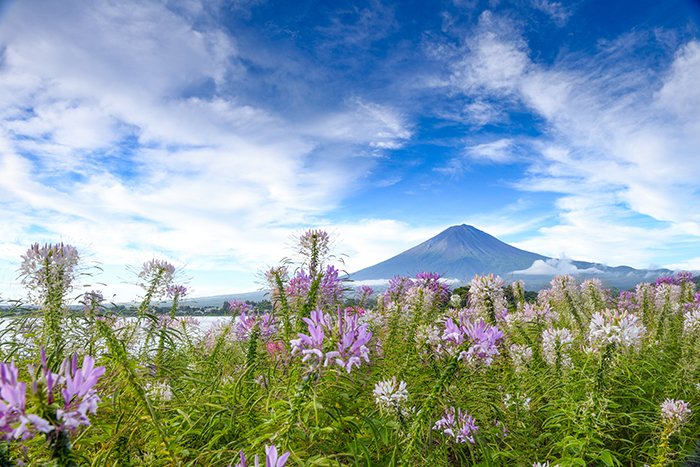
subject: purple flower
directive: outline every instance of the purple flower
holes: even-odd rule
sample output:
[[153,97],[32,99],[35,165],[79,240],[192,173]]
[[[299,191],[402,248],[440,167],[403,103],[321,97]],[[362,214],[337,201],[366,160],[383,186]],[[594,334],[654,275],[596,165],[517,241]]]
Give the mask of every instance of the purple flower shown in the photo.
[[185,297],[187,295],[188,291],[187,287],[183,285],[168,285],[166,288],[166,294],[169,298],[173,299],[177,298],[178,299]]
[[104,367],[95,367],[93,357],[85,356],[82,369],[77,367],[77,355],[63,362],[60,374],[55,374],[48,368],[45,353],[42,348],[41,357],[41,379],[33,382],[32,387],[35,394],[46,389],[46,403],[51,406],[54,402],[54,391],[62,386],[61,392],[64,402],[63,407],[56,410],[56,418],[60,425],[54,425],[37,415],[25,413],[26,383],[18,381],[18,372],[14,364],[0,363],[0,431],[5,439],[27,439],[37,432],[48,433],[54,430],[73,430],[82,425],[90,425],[87,413],[95,413],[100,399],[97,395],[94,386],[105,371]]
[[[492,364],[494,357],[500,354],[498,347],[504,336],[503,332],[496,326],[488,325],[484,320],[474,321],[469,321],[463,313],[460,317],[460,325],[455,324],[452,318],[448,318],[445,322],[445,329],[442,336],[444,348],[449,354],[453,355],[459,351],[459,359],[468,362],[480,363],[486,366],[490,366]],[[464,348],[465,344],[469,347],[465,350]]]
[[[277,447],[273,446],[265,446],[266,458],[266,467],[284,467],[291,453],[287,452],[278,457]],[[248,467],[248,461],[242,449],[240,452],[240,462],[234,467]],[[254,458],[254,466],[259,467],[259,459],[257,455]]]
[[20,436],[16,429],[16,423],[21,422],[21,418],[25,415],[26,389],[26,384],[18,381],[18,371],[14,364],[0,363],[0,432],[5,440],[16,439]]
[[468,322],[464,325],[465,333],[471,344],[468,350],[460,354],[460,358],[470,362],[475,361],[480,362],[486,366],[491,365],[493,358],[499,354],[498,345],[505,335],[495,326],[491,326],[481,320],[478,322]]
[[312,278],[308,275],[304,269],[299,269],[289,281],[285,290],[287,297],[292,301],[302,302],[307,297],[312,285]]
[[228,310],[233,316],[239,315],[248,314],[253,311],[253,307],[249,304],[243,301],[239,300],[233,300],[228,302]]
[[82,425],[89,426],[90,424],[87,413],[95,414],[100,399],[94,388],[100,376],[104,375],[105,367],[95,367],[93,358],[89,356],[84,356],[82,369],[77,367],[77,355],[73,354],[72,359],[66,359],[63,363],[61,372],[65,383],[65,388],[61,391],[64,401],[63,409],[57,409],[57,419],[63,422],[63,427],[71,431]]
[[422,272],[416,275],[415,284],[420,287],[431,292],[438,304],[444,304],[450,297],[450,289],[446,284],[440,281],[440,275],[436,273]]
[[140,277],[145,278],[160,273],[171,277],[175,271],[175,267],[171,264],[164,260],[152,259],[145,262],[139,275]]
[[617,302],[617,308],[622,311],[625,311],[631,313],[636,312],[638,309],[636,298],[637,298],[635,293],[628,291],[621,291],[618,297]]
[[447,407],[443,413],[443,417],[434,424],[433,429],[441,431],[445,435],[450,437],[457,443],[462,444],[468,442],[474,445],[475,441],[474,435],[479,429],[473,418],[468,412],[458,408],[455,419],[455,407]]
[[656,285],[666,284],[673,285],[681,285],[684,283],[691,283],[693,280],[693,273],[686,271],[682,271],[670,276],[663,276],[656,279]]
[[413,282],[410,278],[403,276],[396,276],[389,280],[388,287],[384,294],[383,298],[385,303],[402,301],[405,297],[407,293],[413,286]]
[[548,303],[541,304],[536,304],[526,303],[522,306],[516,312],[505,315],[505,321],[510,324],[517,323],[543,323],[547,324],[552,322],[553,314]]
[[302,362],[307,362],[312,369],[318,367],[323,361],[324,356],[323,347],[325,336],[324,329],[329,328],[330,316],[319,310],[315,310],[311,312],[310,318],[302,318],[307,325],[309,334],[298,333],[298,339],[291,340],[292,354],[302,354]]
[[285,464],[291,453],[287,452],[278,457],[277,448],[273,445],[271,446],[265,446],[266,458],[266,467],[283,467]]
[[[330,363],[334,363],[350,373],[353,366],[359,367],[362,360],[369,362],[369,349],[367,345],[372,335],[368,330],[368,324],[359,324],[357,314],[349,314],[338,311],[337,323],[328,315],[319,310],[313,310],[309,318],[304,318],[309,334],[298,333],[299,338],[291,341],[292,354],[302,354],[302,362],[308,363],[310,371],[317,368],[322,364],[325,368]],[[328,334],[329,339],[325,340]]]
[[175,273],[175,266],[164,260],[153,259],[144,263],[141,270],[138,275],[143,282],[140,285],[147,290],[153,289],[154,296],[161,297],[167,293],[168,288],[171,284]]
[[358,287],[355,291],[355,295],[360,307],[364,307],[368,304],[369,300],[373,294],[374,290],[371,286],[363,285]]
[[193,329],[197,330],[199,326],[199,320],[198,320],[192,316],[185,316],[176,318],[172,318],[168,315],[158,315],[158,324],[161,329],[165,329],[165,328],[181,330],[188,329]]
[[99,291],[93,291],[88,292],[84,293],[82,297],[80,302],[83,306],[84,310],[87,311],[94,310],[100,307],[105,300],[103,294]]
[[338,313],[338,339],[336,350],[326,353],[326,360],[332,359],[335,364],[343,368],[350,373],[353,366],[359,367],[362,360],[369,363],[369,349],[366,345],[372,337],[372,333],[368,329],[367,324],[358,325],[358,315],[339,312]]
[[[48,367],[45,349],[41,348],[41,377],[47,393],[47,402],[49,405],[54,403],[54,388],[63,382],[61,375],[52,372]],[[38,394],[38,381],[33,381],[33,392]]]
[[44,300],[48,295],[50,291],[60,290],[62,295],[69,291],[75,276],[75,268],[78,264],[79,258],[77,249],[73,246],[61,243],[40,245],[35,242],[22,257],[22,263],[19,270],[23,285],[35,294],[34,298]]
[[692,412],[688,403],[682,400],[666,399],[661,405],[661,413],[663,421],[671,427],[671,428],[676,429],[686,422],[687,422]]
[[344,293],[341,280],[339,278],[339,271],[334,266],[329,265],[323,275],[320,286],[320,295],[319,306],[332,306],[337,304],[342,301]]
[[260,332],[260,336],[262,340],[267,341],[271,339],[277,332],[277,327],[274,318],[268,313],[259,316],[253,315],[247,315],[243,312],[235,319],[235,332],[239,340],[244,341],[248,340],[257,326]]
[[26,398],[26,383],[18,381],[18,371],[14,364],[0,363],[0,438],[7,441],[15,439],[27,439],[33,437],[36,431],[47,433],[54,429],[47,421],[35,414],[26,414],[25,410]]

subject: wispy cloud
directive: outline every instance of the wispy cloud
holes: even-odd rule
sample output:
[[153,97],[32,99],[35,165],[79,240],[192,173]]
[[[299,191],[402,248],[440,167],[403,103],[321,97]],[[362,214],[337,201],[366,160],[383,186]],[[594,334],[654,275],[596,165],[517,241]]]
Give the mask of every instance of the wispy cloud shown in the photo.
[[532,0],[532,6],[536,9],[548,15],[555,24],[560,27],[565,25],[572,14],[571,8],[565,5],[561,2],[546,0]]
[[[565,1],[533,0],[513,6],[492,2],[492,11],[480,11],[479,2],[425,3],[425,12],[410,13],[398,3],[371,0],[354,6],[274,13],[276,7],[257,0],[152,2],[64,1],[59,4],[29,0],[13,3],[3,11],[0,45],[0,210],[7,222],[0,223],[0,262],[17,262],[27,240],[76,242],[88,256],[103,261],[106,270],[162,255],[200,272],[216,270],[236,278],[287,257],[289,237],[308,226],[323,226],[340,236],[339,250],[348,254],[348,270],[356,270],[380,261],[438,233],[450,223],[467,222],[540,254],[637,266],[693,263],[700,245],[700,177],[700,87],[694,85],[700,73],[700,42],[671,30],[638,28],[593,39],[594,49],[538,43],[526,22],[533,18],[559,35],[577,19],[578,9]],[[395,192],[395,203],[367,216],[359,206],[350,219],[343,211],[351,199],[386,201]],[[251,289],[250,283],[210,285],[199,283],[209,293]],[[462,182],[473,175],[474,190],[494,190],[476,194]],[[412,199],[423,207],[408,214]]]
[[18,243],[37,236],[30,231],[40,217],[45,241],[63,240],[89,246],[90,254],[109,264],[138,264],[152,255],[167,256],[196,269],[254,270],[283,258],[285,239],[300,226],[317,222],[317,217],[334,208],[340,199],[363,179],[378,151],[398,147],[412,134],[403,117],[388,106],[357,98],[339,104],[332,116],[317,114],[298,120],[263,105],[243,104],[229,89],[239,80],[250,79],[235,37],[216,27],[198,28],[191,15],[206,15],[206,10],[195,3],[176,11],[158,3],[96,1],[89,5],[73,2],[38,7],[32,2],[19,2],[7,13],[0,36],[5,52],[0,77],[0,115],[3,131],[0,135],[0,207],[4,217],[14,221],[2,241],[0,252],[6,261],[17,260]]
[[[514,111],[524,107],[543,120],[542,135],[528,140],[536,157],[530,159],[527,175],[514,186],[524,191],[557,193],[561,197],[557,205],[558,219],[555,225],[540,229],[540,235],[518,245],[546,254],[568,253],[572,257],[646,266],[655,255],[653,246],[684,239],[700,244],[696,233],[700,227],[700,214],[690,208],[700,202],[698,170],[700,163],[697,152],[700,146],[698,90],[689,83],[700,71],[700,44],[693,40],[679,46],[671,63],[664,69],[645,67],[644,59],[634,54],[635,48],[646,47],[653,38],[644,34],[629,34],[617,40],[604,43],[594,56],[564,55],[553,64],[538,63],[530,57],[528,46],[515,23],[486,11],[482,15],[470,41],[448,58],[452,64],[452,87],[471,99],[489,99]],[[493,161],[508,161],[507,139],[501,139],[472,153]]]
[[509,138],[504,138],[491,142],[478,144],[467,148],[466,152],[467,156],[477,161],[500,163],[506,163],[511,161],[514,159],[514,155],[512,151],[514,142]]

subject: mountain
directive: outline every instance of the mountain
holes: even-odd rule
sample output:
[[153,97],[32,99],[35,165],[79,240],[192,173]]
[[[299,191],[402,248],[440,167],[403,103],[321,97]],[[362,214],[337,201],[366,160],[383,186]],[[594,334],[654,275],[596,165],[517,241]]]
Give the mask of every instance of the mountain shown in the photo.
[[412,276],[420,272],[437,272],[443,277],[467,282],[476,274],[480,275],[494,273],[509,281],[524,280],[528,288],[539,288],[547,286],[552,277],[562,274],[571,274],[583,279],[598,277],[609,287],[627,288],[632,287],[638,283],[653,280],[660,276],[672,274],[669,269],[640,270],[625,266],[612,267],[599,263],[552,258],[513,247],[470,225],[459,225],[450,227],[432,238],[402,253],[375,265],[350,274],[350,278],[355,281],[367,281],[386,280],[397,275]]
[[420,272],[438,272],[442,277],[459,278],[470,278],[475,274],[484,274],[491,273],[504,275],[512,271],[528,269],[536,260],[547,260],[547,257],[513,247],[470,225],[460,225],[451,227],[432,238],[398,255],[377,264],[351,274],[352,280],[367,280],[389,278],[399,275],[413,276]]

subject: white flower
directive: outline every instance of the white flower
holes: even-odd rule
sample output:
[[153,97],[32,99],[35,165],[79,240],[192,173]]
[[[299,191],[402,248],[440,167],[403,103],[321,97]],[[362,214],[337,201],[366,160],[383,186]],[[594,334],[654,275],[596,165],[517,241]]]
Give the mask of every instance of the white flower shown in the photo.
[[696,306],[688,309],[684,314],[684,333],[689,334],[696,331],[700,328],[700,306]]
[[573,336],[569,330],[565,328],[561,329],[556,329],[552,328],[543,331],[542,338],[542,348],[543,356],[546,362],[551,365],[556,364],[558,357],[562,367],[571,367],[571,358],[569,354],[573,340]]
[[604,312],[593,313],[589,326],[588,341],[593,351],[599,351],[609,344],[618,344],[625,349],[640,349],[642,339],[646,333],[646,328],[639,322],[639,318],[634,314],[624,311],[606,309]]
[[421,353],[425,353],[426,347],[431,352],[437,351],[441,346],[442,341],[440,328],[435,325],[421,325],[416,329],[415,341],[418,346]]
[[381,409],[394,410],[398,412],[402,412],[404,403],[408,400],[408,392],[404,381],[397,382],[395,375],[391,380],[386,380],[378,382],[375,386],[373,393],[377,404]]
[[509,408],[516,408],[520,405],[525,411],[529,410],[531,400],[532,399],[525,394],[519,393],[513,396],[507,393],[504,397],[503,401],[505,406]]
[[147,394],[153,399],[158,399],[164,401],[170,401],[173,396],[171,388],[166,382],[157,381],[155,382],[147,383],[144,388]]
[[513,363],[516,372],[521,372],[525,370],[530,362],[532,358],[533,352],[531,347],[524,345],[518,344],[514,344],[510,346],[510,353]]

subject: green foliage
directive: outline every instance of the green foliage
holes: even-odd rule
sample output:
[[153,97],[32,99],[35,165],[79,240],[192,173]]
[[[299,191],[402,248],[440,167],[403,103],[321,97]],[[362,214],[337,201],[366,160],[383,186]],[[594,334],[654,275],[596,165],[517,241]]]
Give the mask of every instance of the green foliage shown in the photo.
[[[102,401],[90,427],[54,441],[49,450],[41,438],[0,444],[0,466],[30,460],[36,464],[107,466],[236,465],[241,449],[249,458],[271,445],[292,453],[287,465],[326,466],[371,466],[528,465],[545,461],[562,466],[674,464],[691,454],[700,435],[700,418],[695,414],[674,432],[661,423],[660,404],[667,398],[686,400],[694,412],[700,411],[700,329],[687,327],[684,313],[700,306],[693,294],[670,286],[641,286],[627,310],[646,326],[630,345],[624,338],[610,339],[598,345],[592,330],[598,315],[619,327],[623,305],[593,282],[578,286],[569,278],[555,281],[553,288],[535,297],[521,289],[505,288],[509,317],[494,309],[487,314],[504,334],[489,365],[462,355],[474,344],[468,340],[449,352],[442,337],[446,319],[476,321],[478,311],[451,309],[445,300],[433,300],[427,288],[391,298],[381,296],[363,318],[372,330],[369,360],[348,372],[332,362],[309,368],[299,352],[293,353],[290,341],[308,330],[305,321],[322,295],[319,250],[311,243],[309,264],[317,268],[306,297],[295,305],[286,299],[287,278],[279,269],[270,277],[277,289],[274,298],[275,327],[271,332],[259,321],[244,334],[234,319],[204,333],[192,323],[153,315],[152,302],[163,275],[155,275],[136,318],[116,321],[105,307],[91,308],[83,316],[66,317],[61,302],[49,313],[35,312],[4,318],[0,356],[22,368],[37,363],[39,346],[61,339],[67,349],[93,354],[107,370],[98,387]],[[468,411],[478,426],[474,442],[457,443],[434,426],[447,406]],[[393,378],[406,383],[407,399],[394,407],[377,403],[376,384]],[[552,361],[543,334],[546,329],[569,329],[572,342],[558,345]],[[452,291],[469,304],[469,287]],[[336,317],[340,303],[329,303],[324,311]],[[64,348],[49,353],[50,361],[60,361]],[[527,359],[517,353],[529,348]]]

